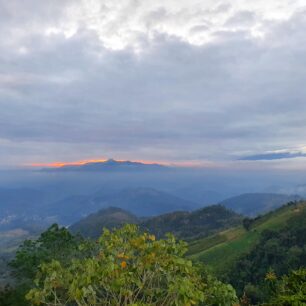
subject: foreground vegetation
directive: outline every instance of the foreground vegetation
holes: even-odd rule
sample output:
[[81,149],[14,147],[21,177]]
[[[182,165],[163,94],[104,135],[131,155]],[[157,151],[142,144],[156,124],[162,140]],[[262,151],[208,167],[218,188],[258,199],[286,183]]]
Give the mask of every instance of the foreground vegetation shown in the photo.
[[105,230],[103,234],[97,241],[85,240],[80,237],[71,235],[66,229],[54,225],[36,241],[25,241],[17,253],[15,259],[11,264],[19,281],[19,285],[13,290],[3,291],[1,305],[25,305],[29,304],[38,305],[198,305],[202,303],[206,305],[233,305],[239,301],[232,286],[222,283],[207,273],[202,266],[195,265],[183,256],[188,248],[184,242],[178,241],[171,234],[164,239],[157,240],[154,235],[140,232],[136,225],[129,225],[113,231]]
[[282,208],[263,216],[252,219],[246,218],[241,226],[232,228],[207,238],[191,241],[187,255],[187,243],[177,240],[171,233],[161,240],[136,225],[126,225],[118,229],[109,230],[105,229],[99,239],[85,239],[81,236],[72,234],[65,228],[53,225],[36,240],[27,240],[20,247],[10,264],[15,281],[14,287],[7,287],[0,292],[0,306],[47,305],[143,305],[197,305],[240,306],[258,305],[281,306],[298,306],[306,304],[306,204],[301,203],[290,203]]

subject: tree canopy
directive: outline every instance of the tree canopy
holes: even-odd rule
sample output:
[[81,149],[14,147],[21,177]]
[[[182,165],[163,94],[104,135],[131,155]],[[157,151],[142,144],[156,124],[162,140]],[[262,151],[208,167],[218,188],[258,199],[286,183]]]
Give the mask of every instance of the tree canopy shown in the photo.
[[59,258],[41,264],[35,282],[35,287],[30,290],[26,297],[32,304],[41,305],[198,305],[203,302],[207,305],[232,305],[238,301],[234,290],[230,285],[225,285],[209,275],[183,256],[188,249],[186,242],[178,241],[170,234],[164,239],[157,240],[154,235],[148,233],[140,232],[136,225],[127,225],[122,228],[111,231],[105,229],[102,235],[96,242],[94,252],[88,252],[88,243],[79,243],[79,252],[86,251],[86,256],[71,257],[69,264],[65,264]]

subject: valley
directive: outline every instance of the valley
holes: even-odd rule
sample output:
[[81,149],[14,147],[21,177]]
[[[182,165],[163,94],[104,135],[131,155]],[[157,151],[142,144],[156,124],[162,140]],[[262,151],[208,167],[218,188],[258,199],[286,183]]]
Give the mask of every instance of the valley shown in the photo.
[[[135,231],[134,224],[138,228],[140,236],[144,232],[142,240],[157,241],[163,245],[176,241],[184,251],[182,259],[186,265],[202,266],[202,279],[209,283],[229,291],[218,298],[236,301],[246,294],[251,303],[263,303],[270,294],[265,285],[265,275],[273,268],[280,278],[294,270],[306,266],[304,248],[306,205],[301,195],[264,192],[250,192],[233,195],[235,188],[228,192],[228,197],[222,197],[220,192],[212,192],[211,185],[202,190],[202,183],[197,183],[190,187],[190,178],[198,181],[198,173],[192,174],[174,168],[142,165],[141,163],[122,163],[111,160],[105,165],[96,165],[68,166],[63,169],[44,169],[34,174],[44,178],[38,186],[36,181],[29,186],[0,188],[0,201],[2,209],[0,213],[0,286],[10,285],[8,291],[1,291],[5,299],[24,301],[24,295],[39,268],[39,261],[49,263],[54,257],[66,266],[71,260],[97,256],[96,244],[101,243],[101,235],[113,235],[117,232],[123,235],[124,231]],[[33,272],[25,278],[26,285],[19,287],[18,272],[22,277],[31,270]],[[220,199],[213,203],[198,200],[206,198],[206,194]],[[287,264],[279,264],[277,257],[285,261],[288,256]],[[274,245],[272,253],[268,253],[270,244]],[[290,236],[291,242],[286,242],[286,233]],[[270,259],[262,261],[257,254]],[[68,244],[59,252],[59,245]],[[138,246],[131,240],[131,248]],[[187,242],[187,248],[183,247],[183,240]],[[104,232],[105,228],[112,232]],[[301,239],[296,238],[298,232]]]

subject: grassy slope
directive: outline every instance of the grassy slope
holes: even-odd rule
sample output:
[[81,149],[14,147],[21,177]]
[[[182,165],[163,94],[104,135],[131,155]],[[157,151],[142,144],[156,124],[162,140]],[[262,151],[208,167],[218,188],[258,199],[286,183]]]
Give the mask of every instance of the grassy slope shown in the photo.
[[306,202],[297,206],[285,206],[262,217],[262,218],[255,222],[250,231],[248,232],[241,226],[235,227],[206,238],[195,241],[190,244],[188,255],[193,259],[198,260],[207,264],[209,269],[219,275],[231,266],[236,259],[242,254],[248,252],[258,241],[261,232],[266,229],[278,229],[285,225],[286,221],[300,212],[301,210],[306,208]]

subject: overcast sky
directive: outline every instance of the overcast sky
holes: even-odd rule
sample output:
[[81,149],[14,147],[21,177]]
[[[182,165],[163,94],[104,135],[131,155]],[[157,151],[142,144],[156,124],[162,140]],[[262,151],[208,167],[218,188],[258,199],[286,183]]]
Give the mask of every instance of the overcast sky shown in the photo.
[[228,1],[204,0],[116,0],[64,0],[0,0],[0,167],[46,162],[69,161],[96,158],[110,158],[213,165],[257,163],[299,167],[305,164],[306,142],[306,9],[305,0],[260,0],[252,1],[234,0]]

